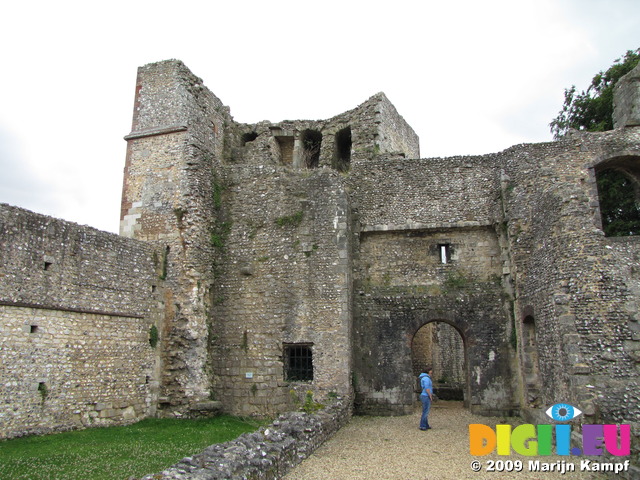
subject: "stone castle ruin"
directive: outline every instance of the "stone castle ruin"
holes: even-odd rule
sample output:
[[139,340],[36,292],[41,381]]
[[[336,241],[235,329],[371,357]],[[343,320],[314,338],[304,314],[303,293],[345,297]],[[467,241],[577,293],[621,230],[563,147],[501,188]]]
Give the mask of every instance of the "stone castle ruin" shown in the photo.
[[0,208],[0,437],[121,423],[152,416],[197,415],[216,409],[239,415],[270,415],[297,408],[309,391],[319,403],[338,396],[349,400],[357,414],[395,415],[411,413],[416,399],[416,371],[431,363],[441,388],[457,390],[469,410],[485,415],[522,413],[536,418],[553,403],[566,402],[582,409],[585,423],[633,423],[636,436],[640,417],[640,242],[636,236],[606,237],[596,180],[603,171],[617,170],[633,181],[640,199],[640,68],[623,78],[616,87],[616,129],[605,133],[575,133],[555,142],[518,145],[491,155],[420,159],[417,136],[382,92],[355,108],[327,120],[237,123],[219,99],[178,60],[151,63],[139,69],[124,174],[120,236],[1,204]]

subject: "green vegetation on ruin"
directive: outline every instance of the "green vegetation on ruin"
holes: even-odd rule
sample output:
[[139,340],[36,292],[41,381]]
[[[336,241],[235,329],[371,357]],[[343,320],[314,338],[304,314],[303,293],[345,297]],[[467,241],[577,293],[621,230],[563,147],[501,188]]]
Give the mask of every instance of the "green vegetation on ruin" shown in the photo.
[[280,217],[275,220],[275,223],[279,226],[283,227],[290,226],[298,226],[302,222],[304,214],[303,211],[298,211],[292,215],[284,216]]

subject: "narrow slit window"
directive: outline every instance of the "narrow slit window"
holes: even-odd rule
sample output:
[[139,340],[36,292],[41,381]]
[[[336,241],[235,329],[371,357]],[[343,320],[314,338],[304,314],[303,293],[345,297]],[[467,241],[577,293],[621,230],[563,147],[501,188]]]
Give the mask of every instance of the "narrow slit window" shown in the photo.
[[290,381],[313,381],[313,372],[312,349],[310,344],[290,344],[284,346],[284,372],[285,380]]
[[439,244],[438,246],[440,258],[440,260],[442,264],[446,264],[450,263],[451,259],[451,248],[450,244]]

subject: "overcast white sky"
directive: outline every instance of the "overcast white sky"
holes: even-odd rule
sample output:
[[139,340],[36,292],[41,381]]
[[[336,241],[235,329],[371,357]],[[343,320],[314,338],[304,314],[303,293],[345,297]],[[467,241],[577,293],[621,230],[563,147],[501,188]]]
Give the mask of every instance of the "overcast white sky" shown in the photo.
[[564,89],[573,85],[585,90],[594,74],[606,69],[628,50],[640,47],[640,0],[524,0],[318,1],[288,0],[270,1],[113,0],[108,2],[34,0],[5,2],[0,19],[1,60],[0,75],[0,201],[117,233],[126,142],[122,138],[130,131],[137,66],[170,58],[181,59],[229,107],[236,121],[247,122],[328,118],[352,108],[382,90],[420,137],[422,157],[493,153],[517,144],[552,140],[548,125],[562,107]]

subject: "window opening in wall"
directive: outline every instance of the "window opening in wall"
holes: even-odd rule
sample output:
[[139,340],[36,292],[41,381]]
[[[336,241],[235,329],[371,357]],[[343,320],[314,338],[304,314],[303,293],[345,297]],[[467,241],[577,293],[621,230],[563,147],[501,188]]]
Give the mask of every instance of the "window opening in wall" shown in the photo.
[[319,165],[321,142],[322,144],[322,135],[319,131],[313,130],[305,130],[301,132],[302,154],[302,164],[309,168],[317,168]]
[[241,145],[244,146],[248,143],[253,141],[258,138],[258,133],[253,131],[252,132],[248,132],[243,134],[241,138]]
[[524,317],[522,323],[522,329],[523,343],[522,347],[523,355],[523,371],[525,380],[526,392],[526,400],[529,405],[535,407],[540,405],[541,400],[540,395],[539,377],[538,354],[536,338],[536,329],[534,316],[531,314],[532,308],[526,307],[527,312]]
[[40,382],[38,383],[38,387],[37,389],[41,397],[42,404],[43,403],[44,403],[47,397],[49,392],[47,386],[45,382]]
[[335,136],[335,145],[334,168],[339,171],[344,172],[349,170],[351,155],[352,142],[351,129],[352,128],[348,127],[337,132]]
[[613,167],[609,167],[612,163],[608,163],[608,168],[597,171],[596,176],[602,224],[603,229],[606,236],[629,236],[640,235],[640,169],[634,164],[638,162],[631,162],[630,157],[613,161]]
[[439,244],[438,247],[440,258],[442,264],[446,264],[450,263],[451,259],[451,245],[449,244]]
[[31,325],[30,328],[30,333],[32,334],[37,333],[39,329],[37,325]]
[[44,269],[45,271],[49,271],[49,270],[53,263],[51,262],[45,261],[44,264]]
[[276,136],[276,141],[279,148],[280,154],[280,162],[285,165],[291,165],[293,161],[294,141],[294,136]]
[[312,344],[288,344],[284,346],[284,376],[286,381],[313,381]]
[[166,280],[168,273],[169,261],[170,247],[166,246],[164,254],[162,261],[161,271],[160,278],[162,280]]

